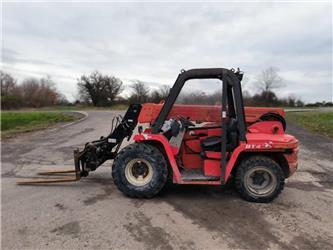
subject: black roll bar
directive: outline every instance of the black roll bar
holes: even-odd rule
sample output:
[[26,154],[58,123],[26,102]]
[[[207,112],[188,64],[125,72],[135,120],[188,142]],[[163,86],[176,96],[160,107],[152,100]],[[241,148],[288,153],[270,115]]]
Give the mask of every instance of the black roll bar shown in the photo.
[[152,125],[152,133],[159,133],[162,126],[164,122],[172,108],[178,96],[186,81],[192,79],[219,79],[226,82],[228,88],[234,88],[234,95],[235,109],[238,120],[238,124],[239,136],[240,141],[245,141],[246,139],[245,134],[246,128],[243,101],[240,82],[242,78],[242,75],[239,71],[235,72],[231,70],[223,68],[207,68],[203,69],[193,69],[181,72],[178,76],[159,114],[156,119]]

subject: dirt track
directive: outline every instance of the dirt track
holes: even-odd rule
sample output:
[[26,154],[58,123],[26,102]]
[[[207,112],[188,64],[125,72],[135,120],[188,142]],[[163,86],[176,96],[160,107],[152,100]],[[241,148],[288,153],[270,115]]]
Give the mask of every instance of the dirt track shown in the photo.
[[114,186],[110,174],[110,164],[106,164],[81,182],[48,186],[19,186],[15,184],[16,178],[34,176],[38,170],[72,165],[72,149],[96,138],[108,131],[113,112],[91,111],[87,120],[64,128],[50,129],[20,136],[2,142],[2,249],[119,249],[219,249],[233,248],[264,249],[268,248],[307,249],[333,249],[333,243],[333,140],[321,136],[310,134],[301,129],[289,124],[288,132],[297,136],[301,143],[299,171],[287,181],[285,190],[272,204],[256,204],[242,201],[234,191],[213,187],[180,186],[167,190],[152,200],[141,200],[125,198]]

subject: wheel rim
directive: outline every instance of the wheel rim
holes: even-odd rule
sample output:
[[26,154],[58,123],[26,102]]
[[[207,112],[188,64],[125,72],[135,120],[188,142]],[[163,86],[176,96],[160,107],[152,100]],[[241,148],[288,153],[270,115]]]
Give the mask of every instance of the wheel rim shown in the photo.
[[136,158],[128,162],[125,168],[125,176],[129,183],[136,186],[143,186],[149,183],[151,180],[153,176],[153,169],[151,165],[148,161],[145,160],[140,158]]
[[256,196],[267,196],[274,192],[275,189],[277,184],[277,180],[275,175],[271,170],[261,166],[253,168],[246,173],[245,178],[245,188],[251,193]]

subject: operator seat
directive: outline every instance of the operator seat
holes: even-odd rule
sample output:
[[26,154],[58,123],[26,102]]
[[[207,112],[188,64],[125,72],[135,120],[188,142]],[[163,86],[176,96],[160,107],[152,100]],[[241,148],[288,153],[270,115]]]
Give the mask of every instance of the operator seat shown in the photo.
[[[238,146],[238,142],[237,139],[238,135],[237,130],[237,119],[231,117],[227,125],[227,144],[226,149],[228,153]],[[209,136],[211,137],[207,137],[201,141],[201,146],[204,152],[205,151],[209,151],[220,152],[221,150],[221,144],[222,140],[221,136]]]

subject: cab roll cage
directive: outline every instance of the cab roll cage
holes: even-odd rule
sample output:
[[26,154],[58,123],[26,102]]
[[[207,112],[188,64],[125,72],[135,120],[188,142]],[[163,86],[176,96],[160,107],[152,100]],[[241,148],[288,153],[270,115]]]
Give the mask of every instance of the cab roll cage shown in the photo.
[[192,79],[220,79],[222,83],[222,120],[221,128],[225,129],[227,116],[232,117],[237,119],[237,123],[239,138],[240,141],[246,141],[246,127],[242,93],[241,86],[241,82],[243,75],[240,71],[236,71],[223,68],[208,68],[204,69],[193,69],[186,71],[183,70],[178,76],[158,116],[152,125],[152,133],[159,133],[162,126],[173,106],[178,96],[186,81]]
[[173,106],[178,96],[186,81],[192,79],[220,79],[222,82],[222,100],[221,127],[223,132],[221,136],[221,179],[225,179],[226,160],[227,128],[227,117],[237,119],[237,127],[238,141],[246,142],[246,126],[243,101],[241,86],[241,82],[243,75],[239,70],[236,71],[223,68],[209,68],[205,69],[192,69],[187,71],[183,70],[181,72],[178,76],[175,83],[171,89],[169,94],[158,116],[152,125],[152,133],[155,134],[159,133],[162,126]]

